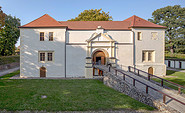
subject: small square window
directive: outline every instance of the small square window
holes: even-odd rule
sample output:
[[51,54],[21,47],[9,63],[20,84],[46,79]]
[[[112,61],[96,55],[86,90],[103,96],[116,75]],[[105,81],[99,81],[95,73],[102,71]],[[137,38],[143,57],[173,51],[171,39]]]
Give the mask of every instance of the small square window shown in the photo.
[[158,36],[157,32],[152,32],[151,35],[153,40],[157,40],[157,34]]
[[49,41],[53,41],[53,32],[49,32]]
[[142,40],[142,33],[140,32],[138,32],[137,36],[138,34],[138,40]]
[[40,32],[40,41],[44,41],[44,32]]

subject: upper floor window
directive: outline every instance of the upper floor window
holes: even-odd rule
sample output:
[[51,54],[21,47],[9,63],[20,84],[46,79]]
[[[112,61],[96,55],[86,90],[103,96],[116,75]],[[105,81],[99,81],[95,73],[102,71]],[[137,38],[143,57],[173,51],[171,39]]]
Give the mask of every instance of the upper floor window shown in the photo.
[[49,32],[49,41],[53,41],[53,32]]
[[158,36],[157,32],[153,32],[152,31],[151,36],[153,40],[157,40],[157,34]]
[[146,50],[142,52],[142,61],[145,62],[154,62],[154,51],[146,51]]
[[44,32],[40,32],[40,41],[44,41]]
[[141,32],[137,32],[138,38],[138,40],[142,40],[142,33]]
[[40,54],[40,61],[45,61],[45,54],[46,53],[42,52]]

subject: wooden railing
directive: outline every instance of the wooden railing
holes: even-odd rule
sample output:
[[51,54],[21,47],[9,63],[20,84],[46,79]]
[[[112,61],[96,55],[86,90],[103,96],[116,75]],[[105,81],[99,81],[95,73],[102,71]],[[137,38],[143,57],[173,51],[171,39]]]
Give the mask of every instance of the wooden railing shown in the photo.
[[125,78],[126,76],[132,79],[133,80],[133,84],[131,85],[135,86],[135,83],[136,81],[144,85],[145,85],[146,89],[147,90],[145,90],[148,95],[149,88],[163,95],[163,103],[166,104],[166,97],[168,97],[182,104],[183,105],[185,105],[185,103],[167,94],[159,90],[154,88],[155,87],[150,86],[139,80],[134,78],[135,77],[132,77],[121,70],[120,69],[112,68],[111,66],[107,67],[109,69],[107,70],[103,69],[107,66],[101,65],[101,68],[100,65],[98,66],[93,65],[94,68],[99,68],[97,69],[104,71],[102,72],[106,71],[107,72],[111,72],[111,68],[113,70],[115,75],[117,76],[118,74],[118,72],[122,74],[123,76],[122,80],[123,78],[124,82],[126,79]]
[[[128,67],[128,71],[134,73],[138,76],[142,77],[148,80],[149,81],[154,81],[152,82],[165,88],[167,87],[164,87],[164,84],[168,84],[176,88],[177,88],[178,92],[178,94],[180,94],[182,89],[183,90],[185,91],[185,87],[176,83],[172,82],[162,78],[155,75],[153,75],[139,69],[129,66]],[[151,80],[152,77],[153,80]],[[157,81],[159,82],[154,82]]]

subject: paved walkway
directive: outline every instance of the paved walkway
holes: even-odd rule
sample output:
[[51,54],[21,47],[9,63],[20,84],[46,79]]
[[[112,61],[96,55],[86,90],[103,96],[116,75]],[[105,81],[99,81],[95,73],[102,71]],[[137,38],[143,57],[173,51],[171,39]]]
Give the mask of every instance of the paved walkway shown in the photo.
[[184,72],[185,74],[185,70],[183,70],[172,68],[167,68],[167,70],[177,71],[180,72]]
[[[184,103],[185,103],[185,98],[179,95],[174,93],[174,92],[164,88],[151,82],[132,73],[127,71],[122,70],[120,70],[124,73],[144,83],[166,94],[171,96],[172,97],[181,101]],[[185,113],[185,105],[182,104],[178,102],[167,97],[166,98],[166,102],[165,104],[179,111],[180,112]],[[154,99],[159,101],[162,102],[163,102],[163,95],[160,93],[155,91],[150,88],[149,87],[149,91],[148,94],[154,98]],[[146,92],[146,86],[138,82],[135,82],[135,84],[136,88],[140,90],[141,91]],[[130,78],[126,76],[125,78],[128,83],[133,84],[133,79]],[[106,71],[108,71],[108,68],[104,66],[105,67],[101,66],[97,66],[97,67]],[[118,72],[118,76],[120,76],[120,78],[123,78],[123,75],[122,74]],[[115,71],[111,69],[111,73],[115,74]]]
[[20,69],[20,67],[15,67],[17,68],[7,69],[9,70],[0,71],[0,76],[1,76],[11,73]]

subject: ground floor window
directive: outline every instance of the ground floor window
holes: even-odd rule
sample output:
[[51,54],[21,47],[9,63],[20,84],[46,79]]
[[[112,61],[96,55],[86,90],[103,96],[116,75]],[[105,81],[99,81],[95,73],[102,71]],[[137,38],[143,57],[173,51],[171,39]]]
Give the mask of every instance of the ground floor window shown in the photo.
[[154,55],[155,57],[154,51],[147,50],[143,50],[142,53],[142,61],[145,62],[154,62]]

